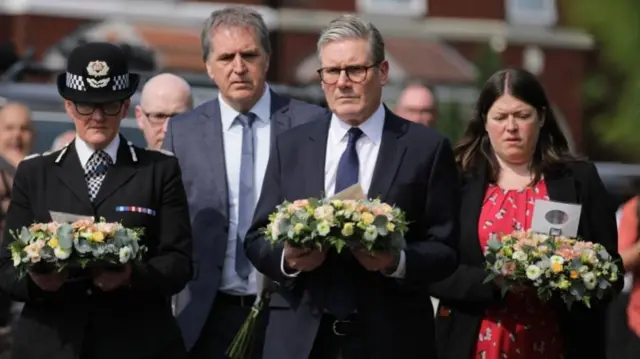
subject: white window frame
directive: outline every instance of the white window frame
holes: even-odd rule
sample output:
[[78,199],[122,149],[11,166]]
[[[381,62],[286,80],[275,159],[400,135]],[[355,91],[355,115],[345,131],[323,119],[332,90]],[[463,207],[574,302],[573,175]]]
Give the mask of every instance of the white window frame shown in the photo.
[[408,6],[397,6],[392,3],[388,4],[378,2],[381,0],[356,0],[356,7],[359,12],[369,14],[393,15],[404,16],[424,17],[427,13],[429,0],[412,0]]
[[556,24],[558,19],[557,2],[556,0],[538,0],[542,2],[542,8],[537,11],[533,11],[522,6],[522,3],[530,0],[505,0],[505,4],[506,18],[509,23],[516,25],[552,26]]

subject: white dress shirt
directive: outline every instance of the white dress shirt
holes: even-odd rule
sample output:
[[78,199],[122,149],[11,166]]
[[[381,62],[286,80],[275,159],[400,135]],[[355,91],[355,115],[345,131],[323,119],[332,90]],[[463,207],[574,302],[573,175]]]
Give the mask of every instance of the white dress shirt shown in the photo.
[[[80,137],[76,135],[75,142],[75,146],[78,157],[84,170],[90,158],[96,150],[93,148]],[[120,136],[116,135],[115,137],[103,151],[107,153],[111,158],[115,165],[117,158],[117,154],[120,143]]]
[[[223,267],[220,290],[226,293],[234,295],[257,295],[257,280],[255,268],[246,281],[240,278],[236,272],[235,266],[238,219],[238,211],[242,142],[243,128],[241,124],[235,120],[240,113],[227,104],[219,94],[220,111],[223,134],[224,150],[228,189],[229,215],[229,221],[228,240]],[[255,157],[254,186],[255,196],[254,207],[259,197],[269,156],[271,131],[271,100],[269,88],[267,85],[264,94],[250,111],[258,118],[253,124]]]
[[[369,119],[358,126],[363,133],[356,143],[356,149],[359,161],[359,182],[364,193],[368,193],[372,180],[380,148],[385,119],[385,110],[383,105],[381,104],[373,115]],[[347,147],[348,141],[348,131],[353,127],[339,119],[335,114],[333,114],[329,129],[326,149],[324,189],[327,197],[332,197],[335,193],[335,186],[340,158]],[[403,278],[405,273],[405,253],[401,250],[398,267],[395,272],[389,275],[390,277]],[[287,273],[284,268],[284,252],[281,261],[281,272],[290,277],[296,277],[300,272],[292,273]]]

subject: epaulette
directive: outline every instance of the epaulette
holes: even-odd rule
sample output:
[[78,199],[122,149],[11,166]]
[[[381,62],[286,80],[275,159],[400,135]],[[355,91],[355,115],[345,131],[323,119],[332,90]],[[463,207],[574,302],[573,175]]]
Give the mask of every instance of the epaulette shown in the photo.
[[152,151],[156,151],[168,156],[174,157],[175,156],[172,152],[161,148],[157,149],[147,148],[147,150]]
[[35,153],[31,154],[23,158],[23,160],[29,160],[40,156],[42,155],[38,153]]

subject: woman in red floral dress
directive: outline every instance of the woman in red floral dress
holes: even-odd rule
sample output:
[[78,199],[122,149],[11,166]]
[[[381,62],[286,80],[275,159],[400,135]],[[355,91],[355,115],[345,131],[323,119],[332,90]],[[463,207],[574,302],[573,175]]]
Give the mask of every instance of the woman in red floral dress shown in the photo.
[[436,335],[439,359],[605,359],[605,316],[608,299],[592,303],[591,308],[575,303],[569,311],[561,301],[540,302],[533,288],[510,289],[503,298],[501,277],[486,284],[484,249],[490,236],[530,229],[535,201],[539,199],[578,204],[582,205],[578,236],[587,241],[601,243],[613,256],[617,256],[617,232],[615,220],[615,207],[592,164],[575,158],[570,153],[567,141],[557,123],[543,88],[533,75],[523,70],[509,69],[496,72],[482,89],[472,118],[464,136],[454,150],[462,176],[461,207],[460,212],[459,267],[451,276],[430,286],[430,294],[440,300],[436,321]]
[[[529,289],[512,294],[506,298],[504,308],[488,308],[481,324],[478,340],[472,358],[491,359],[518,358],[562,359],[562,342],[555,313],[537,298],[535,291]],[[489,239],[493,236],[518,230],[526,230],[530,228],[535,200],[539,199],[548,200],[546,185],[543,180],[534,185],[518,190],[503,189],[494,184],[490,184],[487,189],[479,220],[478,232],[481,248],[485,248]]]

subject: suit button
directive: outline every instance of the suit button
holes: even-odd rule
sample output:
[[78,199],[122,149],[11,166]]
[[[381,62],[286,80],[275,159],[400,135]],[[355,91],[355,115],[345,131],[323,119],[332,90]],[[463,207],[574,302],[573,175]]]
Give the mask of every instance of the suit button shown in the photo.
[[91,289],[88,289],[86,292],[87,295],[92,295],[93,293]]

